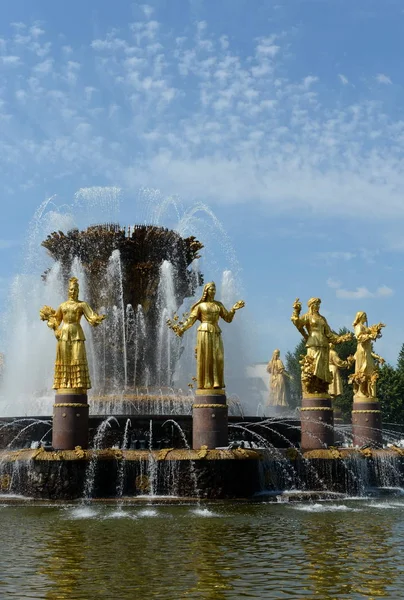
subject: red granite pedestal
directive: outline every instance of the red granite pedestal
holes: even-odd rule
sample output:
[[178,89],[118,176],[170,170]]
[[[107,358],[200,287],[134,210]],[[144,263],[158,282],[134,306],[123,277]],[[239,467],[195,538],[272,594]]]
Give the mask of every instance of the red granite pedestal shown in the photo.
[[381,448],[383,444],[382,431],[382,423],[380,405],[377,398],[372,398],[354,397],[352,416],[352,425],[353,445],[358,447],[369,446],[377,448]]
[[193,449],[198,449],[206,445],[208,449],[213,449],[217,447],[223,447],[228,445],[228,407],[224,390],[203,390],[197,389],[195,399],[193,406],[193,438],[192,445]]
[[331,399],[327,394],[304,394],[302,399],[301,416],[301,449],[308,450],[326,448],[334,444],[334,428],[333,411]]
[[80,446],[84,449],[88,448],[88,433],[89,429],[88,424],[88,419],[89,411],[87,394],[80,390],[75,393],[74,389],[62,394],[59,389],[55,396],[55,402],[53,408],[53,421],[52,444],[53,448],[57,450],[73,450],[76,446]]

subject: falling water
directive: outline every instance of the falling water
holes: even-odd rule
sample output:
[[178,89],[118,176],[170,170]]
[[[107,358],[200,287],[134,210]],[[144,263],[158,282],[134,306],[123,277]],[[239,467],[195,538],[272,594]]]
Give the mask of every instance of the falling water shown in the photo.
[[9,312],[5,319],[6,327],[6,367],[0,393],[1,414],[5,416],[15,414],[34,414],[39,415],[51,413],[52,401],[53,367],[55,356],[56,341],[52,332],[40,319],[38,313],[40,307],[45,304],[56,307],[63,301],[60,265],[56,262],[48,273],[44,282],[29,274],[18,275],[13,281],[8,302]]
[[[125,477],[125,465],[126,461],[123,455],[119,462],[118,468],[117,481],[116,495],[118,499],[122,499],[124,487]],[[125,426],[123,438],[121,447],[122,451],[126,450],[127,446],[128,446],[129,430],[131,426],[131,420],[127,419]]]
[[[193,485],[195,497],[196,497],[199,505],[200,501],[200,493],[198,483],[198,479],[195,467],[195,462],[191,458],[189,461],[189,471],[191,480]],[[174,420],[171,419],[164,422],[163,426],[169,423],[176,427],[180,435],[185,448],[188,450],[191,450],[189,445],[185,434],[183,430],[179,424]]]
[[177,307],[175,289],[175,274],[173,265],[168,261],[163,261],[160,270],[160,275],[158,291],[158,305],[159,315],[157,347],[157,380],[160,385],[167,386],[171,385],[173,366],[173,356],[172,358],[173,347],[176,341],[174,336],[167,326],[167,319],[171,318],[176,311]]
[[152,450],[153,446],[153,422],[150,418],[149,429],[149,445],[148,468],[148,472],[147,474],[149,482],[149,492],[150,496],[154,496],[157,488],[158,480],[158,465],[156,459],[154,458]]
[[95,480],[98,463],[98,455],[97,451],[101,449],[103,445],[103,440],[108,428],[111,428],[111,421],[114,421],[119,427],[119,423],[116,418],[111,416],[104,420],[97,429],[93,441],[93,453],[86,470],[84,486],[83,502],[87,503],[92,499],[95,485]]
[[[123,378],[124,387],[127,388],[127,351],[126,334],[125,315],[126,311],[124,303],[122,268],[120,254],[119,250],[114,250],[110,257],[107,270],[108,292],[108,296],[113,299],[112,320],[112,326],[109,331],[113,337],[113,344],[115,348],[114,359],[114,372],[115,390],[118,386],[121,379],[122,374]],[[120,357],[120,349],[122,349],[122,354]]]
[[138,304],[136,314],[132,307],[129,303],[126,308],[126,337],[128,364],[128,379],[134,387],[140,381],[144,384],[140,376],[144,371],[144,353],[147,336],[146,324],[143,311],[142,306]]

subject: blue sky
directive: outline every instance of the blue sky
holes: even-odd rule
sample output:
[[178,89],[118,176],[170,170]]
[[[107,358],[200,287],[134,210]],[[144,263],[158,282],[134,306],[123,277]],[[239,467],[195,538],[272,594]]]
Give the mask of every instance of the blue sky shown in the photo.
[[[14,274],[27,267],[27,241],[41,241],[33,232],[36,210],[51,196],[45,211],[52,212],[53,204],[74,213],[80,225],[116,217],[124,224],[147,220],[160,201],[174,196],[182,212],[202,203],[213,211],[227,235],[202,210],[200,236],[211,256],[202,266],[209,281],[222,269],[236,269],[247,305],[244,318],[254,332],[251,361],[268,360],[274,347],[291,350],[300,339],[289,320],[294,297],[321,296],[323,312],[334,329],[351,324],[357,310],[367,310],[370,322],[384,321],[387,325],[376,349],[393,363],[404,338],[404,320],[402,316],[404,236],[404,133],[402,56],[404,9],[400,0],[277,0],[164,0],[140,4],[125,1],[93,0],[59,3],[52,0],[0,2],[0,312],[6,311],[9,285]],[[118,212],[113,190],[105,207],[95,207],[93,198],[105,199],[104,187],[120,188]],[[171,227],[179,220],[169,201],[160,223]],[[42,266],[44,251],[38,249],[38,260],[31,260],[29,268]]]

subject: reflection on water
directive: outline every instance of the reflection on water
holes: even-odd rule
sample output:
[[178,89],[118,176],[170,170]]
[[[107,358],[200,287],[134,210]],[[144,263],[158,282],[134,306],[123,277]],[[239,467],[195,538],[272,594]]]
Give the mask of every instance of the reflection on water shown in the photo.
[[235,505],[216,504],[198,508],[190,506],[130,506],[118,509],[114,506],[0,506],[0,520],[2,547],[0,558],[0,597],[13,599],[88,600],[101,598],[121,600],[136,598],[217,600],[250,598],[257,599],[317,599],[324,600],[351,599],[403,598],[404,572],[401,555],[404,544],[404,501],[396,499],[384,502],[365,500],[340,503]]

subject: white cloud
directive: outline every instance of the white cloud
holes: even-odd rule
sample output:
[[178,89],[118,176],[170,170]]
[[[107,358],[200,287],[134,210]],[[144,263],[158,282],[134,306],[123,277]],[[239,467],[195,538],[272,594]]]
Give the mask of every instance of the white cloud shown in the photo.
[[317,256],[321,259],[328,261],[341,260],[346,261],[350,261],[355,258],[356,258],[357,254],[355,253],[350,252],[346,251],[330,251],[328,252],[323,252],[317,253]]
[[338,74],[338,76],[340,80],[343,85],[347,85],[349,84],[349,80],[348,79],[345,75],[341,74]]
[[392,81],[390,77],[382,73],[378,73],[375,78],[378,83],[387,85],[392,84]]
[[392,289],[384,285],[378,288],[377,288],[375,292],[371,292],[368,288],[364,287],[358,287],[354,290],[348,290],[341,288],[336,288],[336,297],[342,299],[353,299],[376,298],[383,298],[391,296],[394,293]]
[[[199,22],[193,31],[169,30],[146,8],[142,7],[143,19],[119,31],[114,29],[89,43],[87,56],[80,48],[80,63],[72,45],[50,46],[46,33],[18,27],[19,40],[6,39],[8,55],[22,68],[17,88],[10,87],[10,99],[18,98],[18,109],[7,124],[7,137],[0,138],[0,164],[10,180],[4,184],[20,186],[21,157],[36,157],[28,166],[27,180],[69,177],[78,172],[100,175],[111,183],[121,182],[130,188],[151,187],[178,194],[185,199],[203,199],[210,203],[253,205],[274,214],[310,214],[312,218],[343,216],[358,219],[404,219],[404,164],[402,160],[404,141],[404,122],[385,113],[382,106],[369,100],[330,104],[330,88],[323,94],[326,83],[316,87],[319,78],[311,74],[297,80],[287,78],[288,62],[293,59],[288,39],[272,35],[257,39],[248,56],[235,49],[228,35],[214,36],[206,22]],[[330,252],[322,255],[330,260],[354,260],[353,252]],[[24,41],[24,64],[19,64],[18,51]],[[48,58],[37,63],[38,52],[46,52]],[[95,73],[87,67],[95,61],[97,68]],[[345,74],[338,77],[344,85]],[[34,35],[42,41],[39,47]]]
[[37,74],[38,75],[45,75],[49,74],[52,70],[53,66],[53,59],[49,58],[44,61],[41,62],[36,64],[33,69],[33,72]]
[[21,60],[19,56],[13,55],[5,55],[0,57],[0,63],[6,66],[18,66],[21,64]]
[[46,32],[37,25],[33,25],[29,30],[32,37],[35,38],[39,37],[45,33]]
[[341,283],[340,281],[333,278],[329,278],[327,281],[328,288],[329,287],[335,289],[337,289],[341,287]]
[[309,89],[312,85],[318,81],[318,77],[314,76],[306,76],[303,81],[303,86],[305,89]]
[[144,4],[140,6],[146,18],[149,19],[154,12],[154,8],[152,6],[145,4]]
[[354,299],[377,298],[385,298],[393,295],[394,291],[389,287],[385,285],[380,286],[373,292],[366,287],[359,286],[354,290],[348,290],[343,288],[341,282],[333,278],[329,278],[326,283],[329,288],[335,289],[336,293],[336,297],[340,299]]

